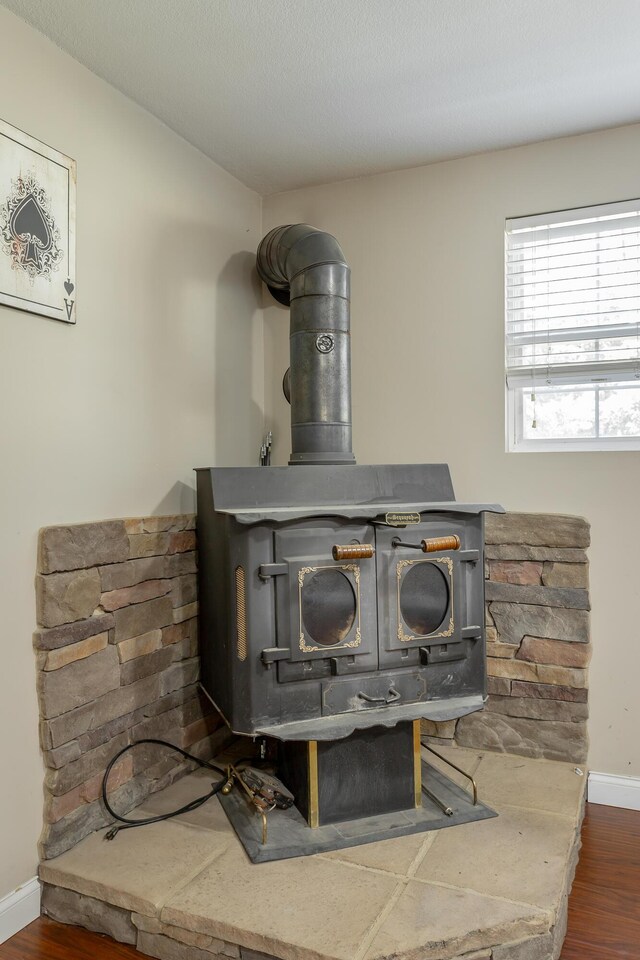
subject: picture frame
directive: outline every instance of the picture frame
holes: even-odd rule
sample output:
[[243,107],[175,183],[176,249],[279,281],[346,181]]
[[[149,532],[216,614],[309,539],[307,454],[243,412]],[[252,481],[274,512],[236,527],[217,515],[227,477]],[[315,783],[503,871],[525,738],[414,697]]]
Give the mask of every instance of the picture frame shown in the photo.
[[0,304],[72,324],[76,322],[76,243],[76,164],[74,160],[0,119]]

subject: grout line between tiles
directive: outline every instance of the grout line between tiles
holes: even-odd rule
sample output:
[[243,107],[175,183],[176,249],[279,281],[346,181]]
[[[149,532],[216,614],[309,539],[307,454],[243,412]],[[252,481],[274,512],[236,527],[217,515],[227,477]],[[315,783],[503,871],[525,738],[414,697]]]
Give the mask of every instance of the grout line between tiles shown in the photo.
[[430,831],[427,835],[417,852],[407,871],[407,879],[415,877],[415,875],[425,856],[428,851],[435,842],[438,831]]
[[223,848],[203,861],[188,877],[184,878],[168,891],[165,897],[156,904],[157,913],[157,917],[160,918],[162,912],[168,901],[179,893],[195,880],[202,873],[216,860],[228,850],[228,843]]
[[316,854],[316,858],[332,862],[338,862],[343,865],[359,870],[363,870],[387,877],[394,877],[400,880],[406,880],[412,878],[421,863],[424,856],[435,840],[439,831],[428,831],[426,835],[411,863],[407,869],[406,873],[400,873],[394,870],[390,870],[357,863],[350,860],[344,860],[339,857],[326,854]]
[[374,941],[377,934],[395,906],[406,887],[415,874],[426,853],[436,839],[436,831],[429,831],[421,844],[416,855],[408,868],[406,876],[399,877],[399,881],[394,891],[386,905],[374,922],[361,943],[354,960],[362,960]]
[[343,866],[359,871],[364,871],[373,873],[381,876],[395,878],[400,881],[407,880],[407,875],[377,867],[360,864],[347,860],[343,860],[337,857],[331,857],[326,854],[317,854],[313,857],[332,863],[338,863]]
[[[575,820],[578,812],[578,807],[575,812],[567,814],[540,808],[511,803],[505,803],[500,805],[501,808],[510,808],[521,811],[547,815],[561,818],[561,819],[573,821]],[[496,808],[496,811],[499,816],[500,810]]]
[[[556,760],[544,757],[526,757],[516,754],[512,754],[505,751],[477,751],[481,763],[485,759],[501,758],[505,760],[521,761],[513,764],[512,768],[519,769],[530,764],[543,765],[553,765],[554,768],[563,768],[571,769],[571,773],[577,768],[581,769],[586,778],[588,771],[587,763],[562,760]],[[471,748],[461,748],[476,753]]]
[[357,951],[353,960],[363,960],[367,952],[371,946],[378,932],[395,906],[404,890],[409,882],[408,878],[403,878],[397,885],[394,891],[385,906],[371,926],[369,930],[365,935]]
[[550,910],[539,905],[500,896],[496,894],[483,893],[475,889],[459,885],[450,884],[443,881],[439,881],[431,879],[425,879],[418,877],[411,877],[413,881],[426,885],[430,885],[444,888],[456,891],[460,891],[484,898],[495,900],[532,910],[538,910],[546,915],[550,915]]

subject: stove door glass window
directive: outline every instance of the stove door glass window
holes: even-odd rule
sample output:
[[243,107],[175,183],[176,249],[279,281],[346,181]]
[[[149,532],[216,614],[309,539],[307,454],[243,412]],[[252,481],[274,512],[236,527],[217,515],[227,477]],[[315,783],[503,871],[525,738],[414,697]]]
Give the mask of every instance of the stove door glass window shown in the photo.
[[330,646],[341,643],[346,639],[354,624],[357,612],[356,597],[349,579],[338,569],[325,569],[317,571],[305,579],[301,594],[301,605],[302,621],[311,640],[323,646]]
[[288,648],[289,654],[278,661],[278,677],[279,681],[311,680],[332,675],[340,676],[375,670],[378,665],[378,642],[376,596],[376,557],[341,560],[334,560],[334,546],[372,544],[375,538],[374,528],[366,524],[311,519],[295,526],[276,530],[274,536],[274,560],[282,572],[273,577],[276,596],[276,639],[278,648]]
[[418,636],[424,637],[435,632],[445,619],[449,608],[450,592],[447,577],[436,564],[429,562],[419,562],[410,567],[403,578],[400,590],[399,601],[402,618],[412,632]]

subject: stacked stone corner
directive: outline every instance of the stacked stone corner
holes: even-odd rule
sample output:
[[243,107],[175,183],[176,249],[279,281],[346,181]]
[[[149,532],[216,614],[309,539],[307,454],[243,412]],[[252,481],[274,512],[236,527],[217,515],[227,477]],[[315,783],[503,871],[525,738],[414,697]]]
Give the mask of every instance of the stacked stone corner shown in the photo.
[[[36,596],[38,628],[34,635],[40,717],[40,738],[45,766],[44,826],[39,844],[42,859],[55,857],[74,846],[82,838],[112,821],[101,801],[101,781],[107,764],[124,746],[144,738],[164,739],[206,760],[212,757],[228,738],[224,723],[198,689],[197,622],[197,558],[193,515],[131,519],[46,528],[40,531]],[[193,768],[193,764],[163,748],[146,745],[126,754],[114,767],[110,780],[110,796],[113,807],[124,814]]]
[[509,513],[486,514],[485,578],[488,701],[483,711],[443,724],[423,723],[423,733],[440,742],[454,741],[461,746],[584,764],[587,758],[588,668],[591,653],[587,548],[590,542],[589,524],[583,518],[560,515]]

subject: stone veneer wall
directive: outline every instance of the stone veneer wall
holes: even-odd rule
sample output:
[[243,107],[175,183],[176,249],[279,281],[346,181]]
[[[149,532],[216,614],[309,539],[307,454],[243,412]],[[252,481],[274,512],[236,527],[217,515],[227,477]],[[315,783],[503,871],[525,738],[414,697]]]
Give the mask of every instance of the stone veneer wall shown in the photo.
[[589,524],[581,518],[559,515],[507,513],[486,515],[486,544],[485,557],[488,689],[489,697],[484,711],[448,723],[424,724],[424,733],[441,740],[455,739],[458,745],[579,763],[587,759],[588,676],[587,669],[591,652],[589,622],[588,565],[585,549],[590,543]]
[[[108,762],[124,745],[143,738],[162,738],[206,759],[216,754],[228,735],[225,726],[198,689],[196,563],[194,516],[170,516],[52,527],[41,530],[36,585],[38,630],[33,634],[37,657],[41,744],[46,768],[44,826],[39,848],[43,859],[55,857],[111,820],[99,800],[103,773]],[[155,746],[143,746],[125,756],[114,768],[109,785],[114,808],[123,814],[194,767],[175,754]]]

